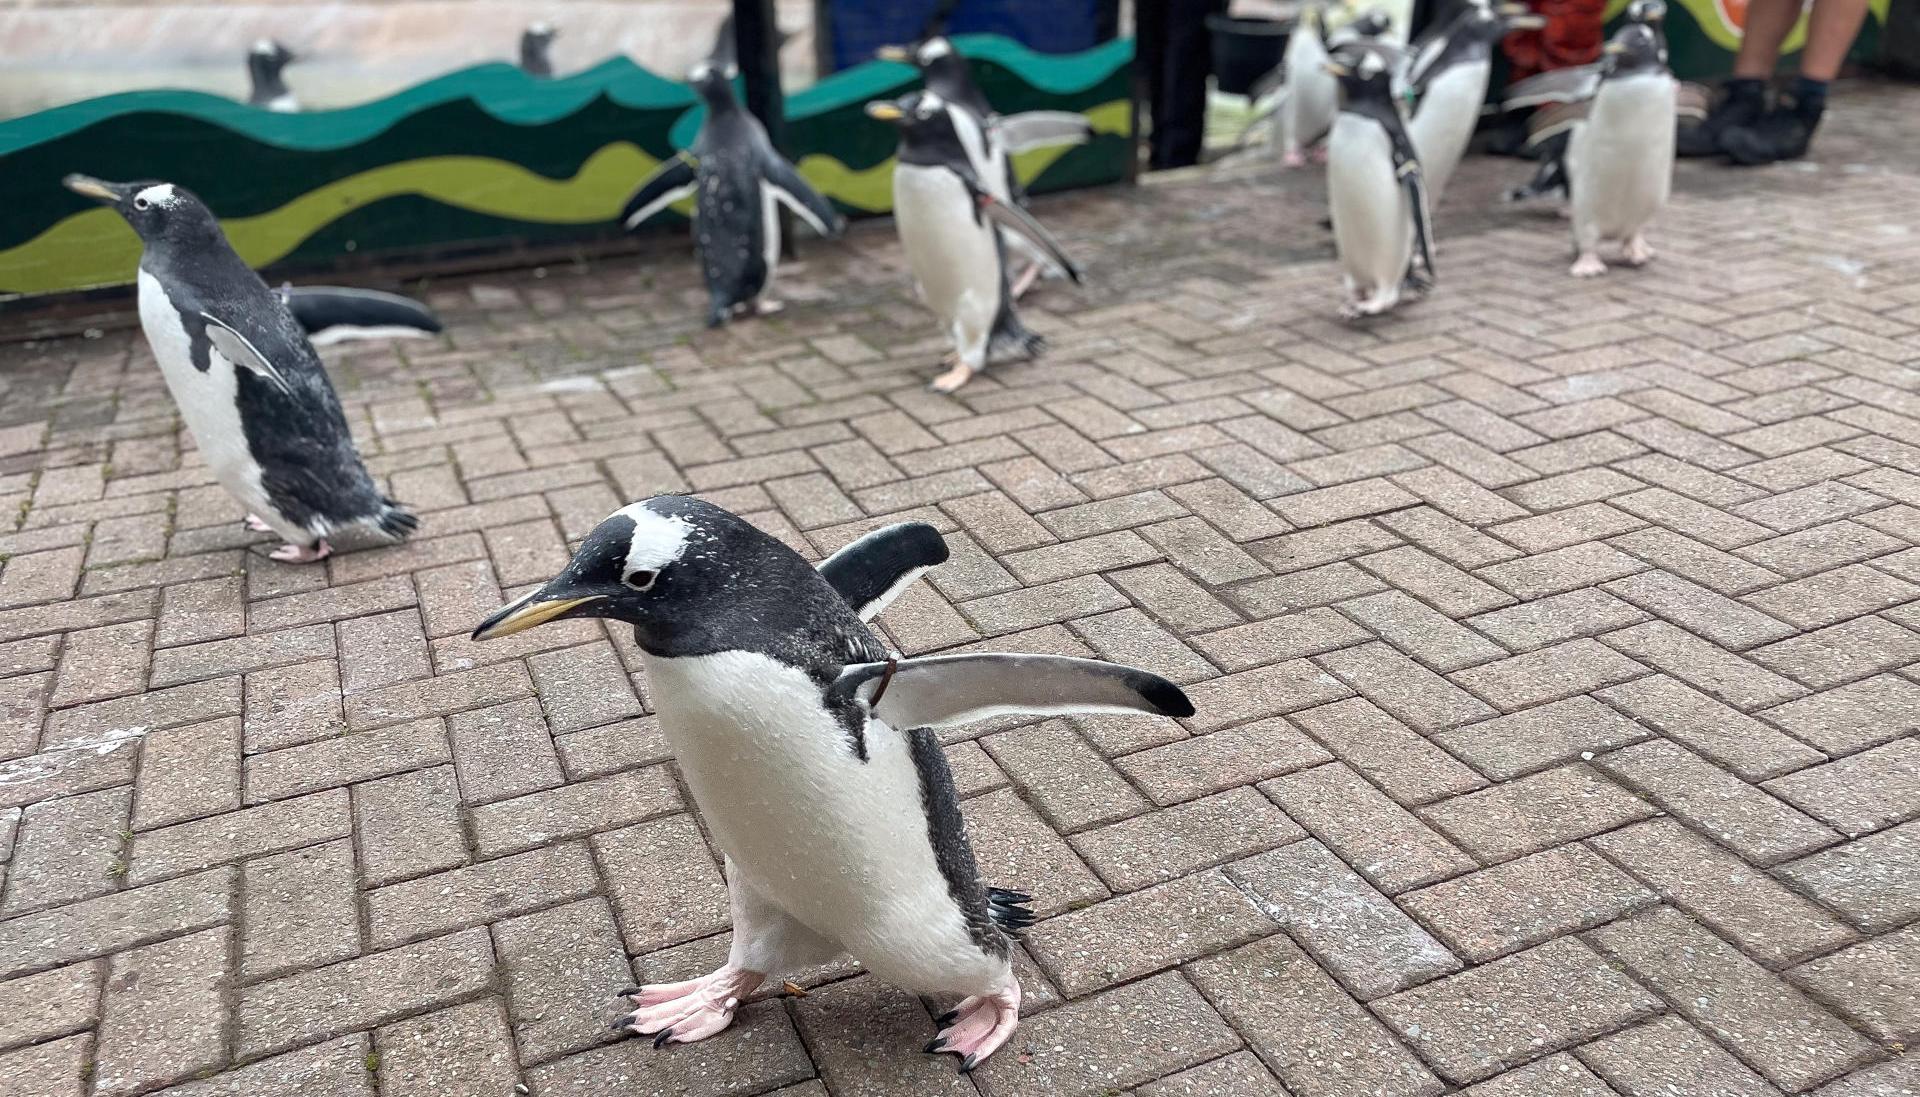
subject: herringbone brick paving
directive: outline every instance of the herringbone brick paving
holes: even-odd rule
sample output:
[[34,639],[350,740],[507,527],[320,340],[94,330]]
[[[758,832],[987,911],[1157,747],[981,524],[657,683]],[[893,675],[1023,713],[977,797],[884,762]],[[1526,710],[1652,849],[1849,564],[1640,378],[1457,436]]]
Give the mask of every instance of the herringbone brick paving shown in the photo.
[[[1518,165],[1469,161],[1441,217],[1440,290],[1368,330],[1339,325],[1315,182],[1242,171],[1040,203],[1096,277],[1087,290],[1042,289],[1028,310],[1054,351],[945,399],[920,389],[941,350],[884,224],[805,251],[784,316],[705,334],[685,248],[583,267],[458,279],[434,287],[446,339],[331,355],[371,464],[425,519],[419,540],[303,568],[272,563],[192,453],[143,344],[132,332],[0,348],[0,493],[12,518],[0,580],[0,1093],[60,1095],[566,1095],[1390,1095],[1913,1094],[1920,1019],[1920,173],[1920,92],[1856,87],[1840,101],[1813,163],[1752,172],[1685,164],[1652,269],[1572,282],[1562,223],[1489,203]],[[970,1079],[918,1049],[932,1030],[928,1005],[843,967],[794,975],[810,992],[756,1002],[716,1040],[659,1051],[606,1030],[620,984],[701,972],[726,949],[723,878],[655,725],[628,638],[586,622],[476,646],[465,637],[480,615],[559,568],[570,540],[634,497],[698,490],[817,556],[882,522],[922,518],[947,531],[955,557],[884,615],[885,631],[908,654],[977,647],[1101,655],[1154,667],[1187,685],[1200,711],[1188,722],[1103,717],[967,728],[948,747],[987,876],[1034,892],[1040,915],[1021,957],[1028,1018],[1011,1046]]]

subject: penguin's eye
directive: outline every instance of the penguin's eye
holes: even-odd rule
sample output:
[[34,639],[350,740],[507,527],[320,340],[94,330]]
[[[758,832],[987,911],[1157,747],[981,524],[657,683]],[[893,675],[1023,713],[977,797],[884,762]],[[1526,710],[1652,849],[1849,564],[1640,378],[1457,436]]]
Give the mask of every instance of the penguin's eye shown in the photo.
[[635,591],[644,592],[652,588],[657,578],[657,572],[649,570],[634,570],[623,576],[622,583]]
[[132,204],[135,209],[142,211],[149,209],[151,205],[150,201],[143,197],[136,197]]

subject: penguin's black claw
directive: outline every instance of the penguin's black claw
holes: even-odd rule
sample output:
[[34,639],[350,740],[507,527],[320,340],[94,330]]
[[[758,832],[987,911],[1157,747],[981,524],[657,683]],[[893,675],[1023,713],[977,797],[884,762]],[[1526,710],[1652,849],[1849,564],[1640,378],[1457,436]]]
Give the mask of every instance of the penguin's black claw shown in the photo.
[[629,1031],[629,1027],[634,1019],[634,1014],[626,1014],[616,1019],[611,1023],[610,1027],[613,1032],[625,1033]]
[[628,986],[618,991],[616,997],[631,997],[640,994],[643,988],[636,986]]
[[961,1062],[959,1068],[959,1073],[963,1074],[970,1073],[975,1067],[977,1060],[977,1056],[969,1053]]
[[653,1041],[653,1046],[657,1049],[663,1047],[673,1035],[674,1031],[672,1028],[667,1028],[656,1035]]
[[935,1019],[936,1026],[943,1028],[949,1024],[958,1017],[958,1010],[952,1010],[943,1014]]
[[939,1053],[942,1049],[945,1042],[943,1037],[936,1037],[927,1044],[924,1049],[925,1053],[932,1054]]

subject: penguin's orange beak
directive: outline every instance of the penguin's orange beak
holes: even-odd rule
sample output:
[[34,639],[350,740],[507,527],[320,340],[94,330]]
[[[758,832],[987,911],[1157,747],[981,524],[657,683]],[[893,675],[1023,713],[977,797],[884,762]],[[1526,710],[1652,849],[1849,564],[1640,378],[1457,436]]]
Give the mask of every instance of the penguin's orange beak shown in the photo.
[[64,186],[75,193],[109,203],[119,202],[124,196],[120,189],[116,189],[117,185],[82,174],[74,173],[66,176],[62,181]]
[[886,122],[896,122],[904,118],[904,113],[899,106],[891,102],[883,101],[874,101],[865,105],[864,111],[869,117]]
[[543,598],[544,589],[536,591],[500,609],[483,621],[472,633],[472,639],[479,641],[501,638],[526,630],[555,619],[582,605],[600,600],[603,595],[568,598]]
[[911,51],[908,47],[900,45],[886,45],[879,48],[874,55],[881,60],[903,63],[911,63],[913,59]]

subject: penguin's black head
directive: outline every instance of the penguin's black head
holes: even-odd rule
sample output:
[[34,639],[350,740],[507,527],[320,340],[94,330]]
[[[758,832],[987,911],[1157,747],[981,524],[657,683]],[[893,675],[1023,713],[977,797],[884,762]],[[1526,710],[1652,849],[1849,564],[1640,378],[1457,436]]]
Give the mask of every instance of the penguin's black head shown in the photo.
[[1361,38],[1375,38],[1385,33],[1391,25],[1390,16],[1380,8],[1371,8],[1357,16],[1347,24],[1347,29]]
[[1377,99],[1390,102],[1393,98],[1392,80],[1393,64],[1386,55],[1362,42],[1344,44],[1335,50],[1326,63],[1326,70],[1337,78],[1344,102],[1357,102]]
[[519,43],[521,68],[535,76],[551,76],[552,72],[549,48],[558,31],[550,22],[538,21],[529,25],[524,30]]
[[151,180],[126,183],[113,183],[78,174],[70,174],[62,181],[68,189],[111,206],[129,223],[147,246],[170,243],[190,244],[222,236],[218,221],[200,199],[189,191],[169,183]]
[[610,618],[634,625],[641,644],[653,651],[673,651],[743,607],[756,620],[777,617],[781,603],[791,603],[796,582],[811,582],[814,570],[789,548],[728,511],[701,500],[684,496],[658,496],[624,507],[601,522],[580,543],[567,567],[538,589],[491,614],[471,634],[476,641],[504,637],[550,621],[584,618]]
[[276,40],[262,39],[253,44],[248,53],[248,68],[257,75],[268,78],[277,77],[285,67],[295,59],[295,54],[282,43]]
[[967,164],[969,160],[954,123],[951,104],[930,89],[910,93],[897,101],[877,101],[866,103],[865,112],[869,117],[892,124],[901,132],[901,160],[910,163],[935,164]]
[[1644,23],[1628,23],[1617,31],[1603,49],[1606,77],[1618,77],[1663,71],[1666,66],[1665,50],[1659,35],[1652,26]]
[[1667,5],[1664,0],[1633,0],[1626,10],[1626,18],[1629,22],[1645,24],[1655,27],[1662,26],[1667,12]]
[[936,33],[909,46],[895,45],[884,46],[876,51],[876,57],[883,60],[912,64],[925,73],[965,63],[947,38]]
[[717,64],[710,60],[704,60],[695,64],[689,71],[687,80],[689,84],[705,101],[710,110],[728,109],[738,105],[731,82],[738,74],[737,66],[730,63]]

